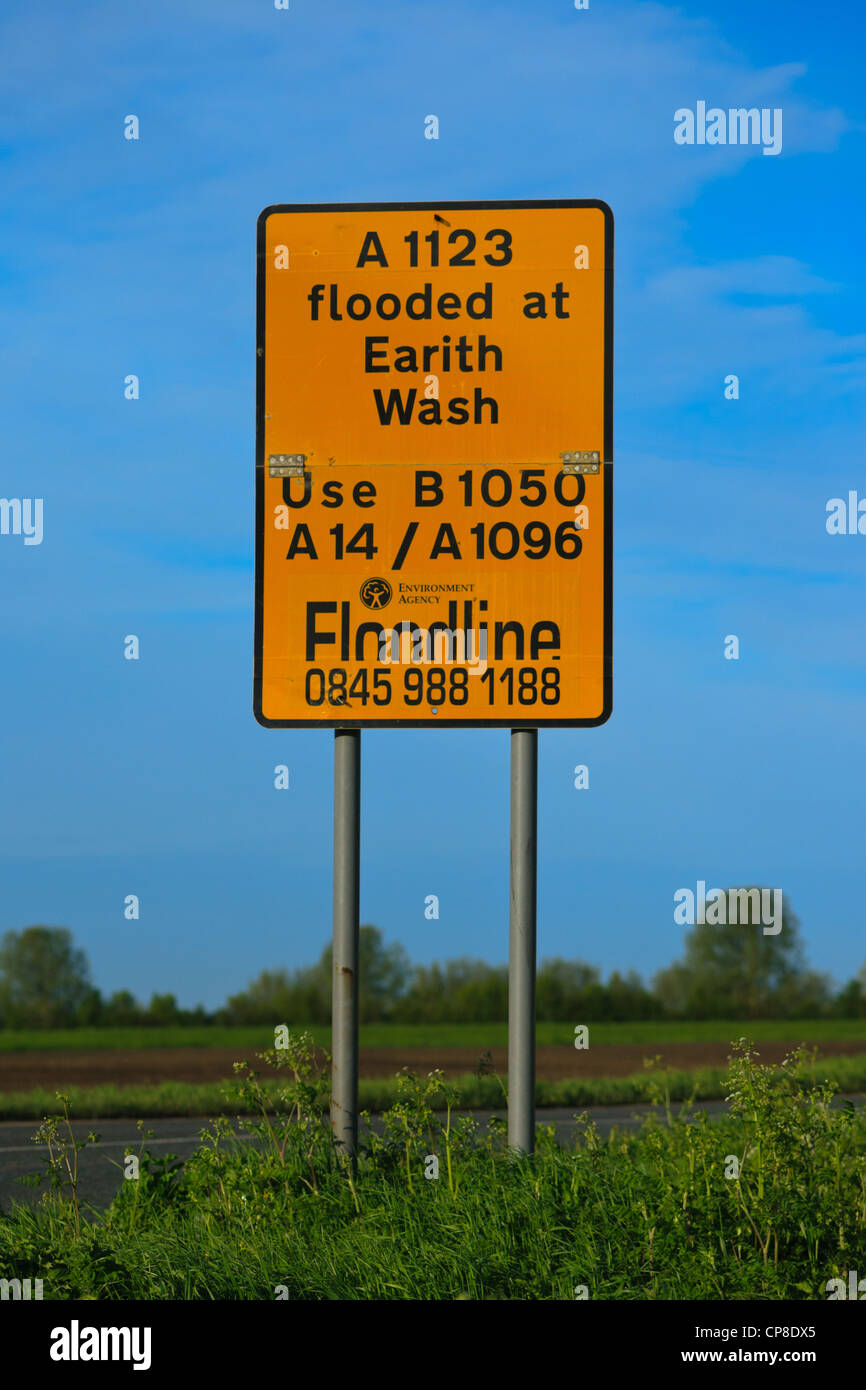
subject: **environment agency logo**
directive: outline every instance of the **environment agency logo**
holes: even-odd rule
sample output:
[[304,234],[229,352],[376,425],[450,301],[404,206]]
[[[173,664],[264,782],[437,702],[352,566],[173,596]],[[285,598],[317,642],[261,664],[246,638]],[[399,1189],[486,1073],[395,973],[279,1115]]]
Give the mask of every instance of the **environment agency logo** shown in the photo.
[[370,609],[381,609],[389,603],[392,597],[392,588],[386,579],[374,577],[365,581],[360,590],[360,597],[363,604]]

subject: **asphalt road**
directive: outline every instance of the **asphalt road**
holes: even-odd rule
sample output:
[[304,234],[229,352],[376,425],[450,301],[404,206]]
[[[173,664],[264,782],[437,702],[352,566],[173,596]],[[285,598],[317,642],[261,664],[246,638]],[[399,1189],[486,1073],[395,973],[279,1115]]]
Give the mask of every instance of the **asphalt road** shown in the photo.
[[[73,1130],[77,1138],[84,1138],[91,1129],[100,1135],[99,1143],[87,1147],[79,1156],[79,1195],[82,1202],[99,1208],[109,1204],[123,1179],[122,1174],[124,1150],[128,1147],[137,1153],[141,1140],[136,1121],[127,1119],[105,1119],[73,1124]],[[46,1151],[31,1141],[37,1127],[35,1121],[13,1122],[0,1122],[0,1210],[8,1213],[12,1200],[31,1205],[38,1201],[46,1186],[31,1189],[17,1181],[23,1175],[45,1170],[40,1158]],[[146,1144],[153,1155],[171,1154],[185,1159],[198,1147],[201,1130],[208,1125],[207,1119],[195,1118],[147,1119],[144,1126],[155,1134]],[[648,1104],[590,1108],[586,1113],[594,1120],[601,1135],[607,1135],[614,1127],[627,1128],[636,1126],[654,1108]],[[559,1144],[570,1145],[575,1142],[578,1127],[574,1109],[537,1110],[537,1124],[554,1125]],[[716,1100],[699,1103],[695,1108],[715,1118],[725,1113],[725,1101]],[[475,1117],[483,1124],[500,1111],[475,1111]],[[860,1106],[865,1102],[863,1096],[851,1096],[851,1100]],[[836,1097],[836,1103],[843,1101],[846,1097]]]
[[[73,1130],[77,1138],[84,1138],[91,1129],[100,1135],[100,1143],[87,1146],[79,1156],[79,1193],[81,1201],[99,1207],[109,1204],[123,1179],[122,1172],[124,1150],[128,1147],[137,1152],[142,1141],[135,1120],[107,1119],[73,1124]],[[32,1189],[17,1181],[22,1175],[45,1171],[39,1157],[47,1151],[31,1141],[37,1127],[35,1121],[13,1122],[0,1122],[0,1210],[8,1212],[12,1200],[27,1204],[36,1203],[47,1185]],[[146,1144],[154,1156],[167,1153],[186,1158],[198,1147],[200,1132],[209,1122],[201,1118],[147,1119],[145,1128],[153,1131],[155,1137]],[[654,1107],[636,1104],[629,1106],[599,1107],[588,1111],[604,1136],[615,1127],[634,1127]],[[537,1124],[554,1124],[560,1144],[574,1143],[577,1127],[574,1109],[552,1109],[537,1111]],[[711,1115],[721,1115],[725,1109],[724,1101],[711,1101],[700,1106]],[[479,1122],[486,1123],[493,1114],[504,1112],[473,1111]]]

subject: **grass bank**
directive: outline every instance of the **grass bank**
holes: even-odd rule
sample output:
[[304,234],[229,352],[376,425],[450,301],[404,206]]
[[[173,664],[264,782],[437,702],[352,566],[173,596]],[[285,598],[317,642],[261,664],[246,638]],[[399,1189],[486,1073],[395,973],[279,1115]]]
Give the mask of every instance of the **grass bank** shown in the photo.
[[42,1278],[45,1299],[260,1299],[322,1300],[827,1299],[826,1282],[863,1264],[866,1220],[866,1118],[852,1107],[831,1109],[832,1086],[815,1087],[801,1054],[776,1073],[760,1065],[745,1043],[725,1080],[730,1116],[720,1125],[697,1113],[690,1124],[672,1114],[657,1083],[657,1112],[637,1134],[615,1134],[605,1141],[588,1122],[573,1149],[562,1148],[543,1130],[534,1158],[508,1156],[501,1123],[481,1131],[468,1116],[455,1116],[456,1090],[439,1076],[402,1079],[399,1099],[385,1115],[384,1134],[368,1136],[354,1171],[336,1154],[321,1119],[322,1083],[312,1072],[310,1040],[301,1038],[273,1060],[280,1079],[277,1116],[273,1092],[248,1071],[238,1079],[234,1108],[248,1115],[240,1127],[258,1136],[258,1145],[242,1145],[228,1120],[213,1121],[199,1149],[181,1166],[167,1154],[153,1160],[142,1137],[137,1178],[124,1182],[108,1211],[82,1221],[65,1121],[52,1120],[42,1134],[53,1142],[46,1202],[0,1215],[0,1267],[7,1278]]

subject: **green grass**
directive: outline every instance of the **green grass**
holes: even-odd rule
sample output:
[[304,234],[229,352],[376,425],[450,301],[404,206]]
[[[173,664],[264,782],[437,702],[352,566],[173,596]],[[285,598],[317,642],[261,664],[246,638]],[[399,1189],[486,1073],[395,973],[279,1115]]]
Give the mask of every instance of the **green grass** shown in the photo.
[[[169,1027],[85,1028],[70,1030],[0,1030],[0,1051],[221,1047],[242,1051],[273,1046],[273,1031],[262,1027]],[[724,1021],[628,1023],[590,1023],[591,1045],[635,1043],[648,1045],[707,1041],[726,1042],[746,1028],[755,1041],[786,1041],[866,1040],[866,1019],[784,1021]],[[360,1027],[360,1043],[367,1047],[411,1047],[462,1046],[483,1049],[507,1045],[507,1025],[503,1022],[470,1024],[371,1024]],[[537,1026],[537,1043],[571,1045],[574,1038],[574,1024],[540,1022]],[[308,1029],[319,1046],[330,1047],[330,1028],[315,1025]]]
[[[81,1120],[119,1118],[235,1115],[238,1109],[230,1079],[223,1082],[193,1083],[167,1081],[154,1085],[104,1086],[88,1088],[66,1087],[71,1117]],[[673,1101],[724,1098],[726,1069],[706,1067],[690,1071],[643,1071],[627,1077],[575,1079],[536,1083],[536,1104],[541,1107],[585,1107],[649,1102],[661,1080]],[[0,1093],[0,1120],[39,1120],[56,1107],[56,1090],[39,1088],[28,1091]],[[827,1058],[811,1071],[812,1079],[831,1082],[850,1095],[866,1090],[866,1054],[849,1058]],[[455,1080],[465,1109],[491,1109],[503,1105],[503,1087],[494,1075],[468,1075]],[[394,1104],[400,1093],[400,1080],[396,1073],[393,1078],[360,1079],[360,1107],[378,1112]],[[265,1083],[276,1100],[280,1082]]]
[[[278,1117],[271,1115],[273,1096],[253,1077],[239,1083],[234,1106],[249,1115],[243,1126],[258,1142],[241,1144],[228,1121],[215,1121],[190,1159],[179,1167],[168,1154],[151,1159],[143,1136],[138,1180],[125,1181],[107,1212],[83,1212],[73,1176],[73,1144],[62,1118],[42,1132],[54,1144],[47,1201],[0,1215],[0,1267],[7,1278],[42,1278],[45,1299],[414,1300],[733,1300],[827,1299],[826,1282],[863,1266],[866,1249],[866,1116],[852,1107],[830,1108],[831,1088],[815,1088],[801,1060],[774,1074],[747,1051],[732,1063],[726,1082],[730,1113],[722,1123],[672,1114],[660,1083],[656,1092],[657,1112],[638,1133],[615,1133],[603,1140],[588,1122],[573,1148],[563,1148],[544,1130],[533,1159],[508,1156],[501,1124],[481,1131],[470,1118],[436,1114],[458,1098],[440,1078],[404,1079],[399,1101],[384,1117],[384,1132],[365,1141],[354,1173],[335,1153],[320,1115],[321,1085],[312,1074],[309,1040],[299,1038],[274,1063],[280,1067],[282,1098]],[[729,1172],[732,1153],[742,1161],[738,1175]]]

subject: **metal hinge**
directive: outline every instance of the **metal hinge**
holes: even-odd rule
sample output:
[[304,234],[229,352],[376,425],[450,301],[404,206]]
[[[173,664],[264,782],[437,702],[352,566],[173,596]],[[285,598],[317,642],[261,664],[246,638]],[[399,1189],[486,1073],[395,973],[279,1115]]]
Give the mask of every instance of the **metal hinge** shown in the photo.
[[577,474],[595,474],[599,472],[601,467],[600,451],[584,451],[576,450],[563,452],[559,455],[563,461],[563,472]]
[[276,454],[268,456],[268,472],[270,477],[304,477],[306,456],[302,454]]

